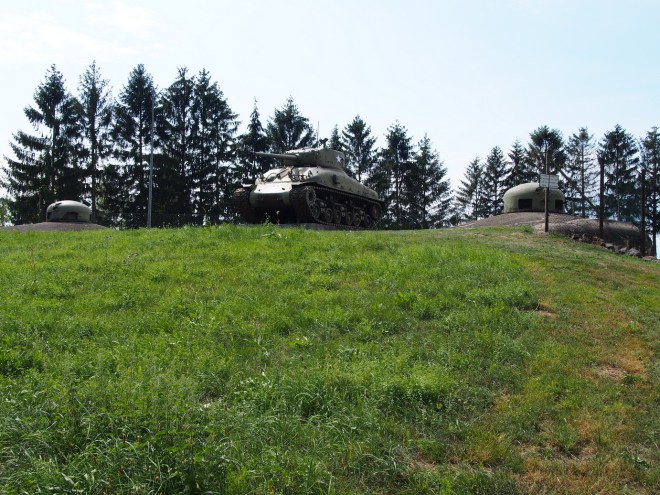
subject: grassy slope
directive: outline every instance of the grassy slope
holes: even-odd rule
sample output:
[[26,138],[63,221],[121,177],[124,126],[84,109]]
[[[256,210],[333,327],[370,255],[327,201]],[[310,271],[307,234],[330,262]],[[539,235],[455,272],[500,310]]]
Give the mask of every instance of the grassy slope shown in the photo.
[[660,267],[554,237],[536,235],[526,230],[497,229],[408,232],[316,232],[268,227],[228,227],[199,229],[0,234],[0,474],[0,493],[74,492],[103,493],[655,493],[660,483],[658,447],[658,330],[660,326]]

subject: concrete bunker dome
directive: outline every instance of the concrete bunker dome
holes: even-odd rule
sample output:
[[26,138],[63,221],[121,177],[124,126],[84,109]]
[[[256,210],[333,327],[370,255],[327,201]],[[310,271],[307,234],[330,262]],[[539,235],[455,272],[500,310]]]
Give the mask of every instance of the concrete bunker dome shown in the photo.
[[46,220],[49,222],[91,222],[92,211],[90,207],[80,202],[68,200],[64,200],[62,201],[58,201],[48,206],[47,211]]
[[[536,182],[531,183],[526,183],[515,186],[506,191],[503,196],[504,208],[503,213],[528,212],[545,212],[545,190]],[[559,189],[549,189],[548,211],[552,213],[564,213],[565,196]]]

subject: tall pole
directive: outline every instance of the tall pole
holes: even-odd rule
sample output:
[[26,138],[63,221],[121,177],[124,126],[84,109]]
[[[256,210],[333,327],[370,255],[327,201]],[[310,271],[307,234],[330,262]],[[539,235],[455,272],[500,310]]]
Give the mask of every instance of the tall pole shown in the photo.
[[598,159],[600,170],[599,195],[599,238],[603,240],[604,228],[604,184],[605,166],[603,158],[599,156]]
[[644,166],[641,170],[641,219],[640,223],[641,237],[640,249],[642,256],[646,256],[646,232],[645,225],[646,221],[645,214],[645,204],[646,200],[645,193],[645,170]]
[[149,172],[148,195],[148,209],[147,224],[147,228],[151,228],[152,220],[152,202],[153,180],[153,151],[154,143],[153,145],[154,131],[154,116],[155,108],[154,96],[152,93],[151,118],[150,145],[150,157]]
[[[548,233],[549,229],[549,181],[547,182],[545,189],[545,210],[544,214],[545,218],[544,227],[544,232]],[[549,173],[548,164],[548,145],[546,140],[545,145],[545,173],[547,177]]]

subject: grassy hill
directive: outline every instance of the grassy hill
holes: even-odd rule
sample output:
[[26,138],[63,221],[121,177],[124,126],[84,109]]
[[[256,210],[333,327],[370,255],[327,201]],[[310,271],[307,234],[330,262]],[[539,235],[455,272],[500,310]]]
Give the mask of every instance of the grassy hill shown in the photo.
[[405,232],[321,232],[263,226],[251,228],[227,226],[168,230],[0,233],[0,494],[9,493],[321,493],[325,494],[392,493],[657,493],[660,486],[658,333],[660,328],[660,266],[526,229],[502,228]]

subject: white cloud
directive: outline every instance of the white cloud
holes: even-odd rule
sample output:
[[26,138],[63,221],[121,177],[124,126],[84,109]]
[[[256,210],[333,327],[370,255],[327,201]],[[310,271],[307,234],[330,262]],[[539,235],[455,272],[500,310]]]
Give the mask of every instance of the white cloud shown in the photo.
[[[39,10],[18,6],[12,11],[4,12],[0,20],[0,63],[45,64],[56,60],[82,58],[88,60],[103,58],[122,58],[136,53],[136,38],[147,39],[163,25],[155,13],[144,7],[129,5],[120,0],[76,2],[61,0]],[[160,51],[163,46],[155,43],[149,44],[145,47],[142,40],[142,49]]]
[[96,28],[109,32],[121,32],[125,34],[146,38],[150,36],[162,26],[162,22],[157,12],[139,5],[129,4],[121,0],[112,0],[108,1],[91,1],[85,2],[82,6],[85,12],[85,20]]
[[14,15],[4,16],[0,24],[0,62],[38,63],[42,64],[57,59],[76,57],[81,57],[89,59],[108,54],[120,55],[131,53],[132,49],[128,46],[111,42],[107,42],[79,30],[70,28],[60,24],[49,15],[39,14],[25,16]]

